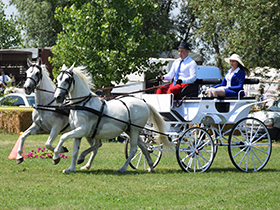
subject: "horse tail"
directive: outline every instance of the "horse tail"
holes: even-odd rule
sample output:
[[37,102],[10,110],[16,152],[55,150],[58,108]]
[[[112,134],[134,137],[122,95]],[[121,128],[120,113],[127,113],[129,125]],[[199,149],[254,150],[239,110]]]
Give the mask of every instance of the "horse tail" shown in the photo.
[[[162,117],[156,109],[151,105],[147,103],[148,106],[150,110],[150,118],[154,124],[154,125],[159,132],[161,133],[165,133],[166,129],[165,121],[164,121]],[[170,148],[174,149],[172,144],[171,143],[167,138],[165,135],[159,134],[159,141]]]

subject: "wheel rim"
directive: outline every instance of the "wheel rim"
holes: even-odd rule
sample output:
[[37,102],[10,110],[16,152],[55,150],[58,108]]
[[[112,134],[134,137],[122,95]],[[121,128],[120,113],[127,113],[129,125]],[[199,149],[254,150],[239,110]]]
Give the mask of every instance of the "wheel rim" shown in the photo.
[[246,118],[239,121],[233,128],[230,135],[228,149],[231,160],[235,167],[241,171],[247,172],[254,171],[258,171],[262,169],[267,163],[270,157],[272,148],[270,135],[268,130],[264,123],[259,120],[255,118]]
[[176,154],[177,160],[180,166],[184,171],[189,172],[203,172],[207,171],[210,167],[213,161],[214,155],[214,146],[213,141],[211,137],[208,132],[201,128],[194,127],[189,129],[183,134],[178,143],[176,149]]
[[[152,138],[144,137],[143,139],[153,161],[153,168],[155,168],[158,164],[161,158],[162,154],[162,145],[158,145]],[[129,164],[133,169],[139,169],[143,168],[145,170],[149,170],[149,166],[145,157],[141,149],[137,146],[137,151],[133,158],[132,159]],[[125,155],[127,159],[129,154],[130,143],[129,139],[127,139],[125,145]]]

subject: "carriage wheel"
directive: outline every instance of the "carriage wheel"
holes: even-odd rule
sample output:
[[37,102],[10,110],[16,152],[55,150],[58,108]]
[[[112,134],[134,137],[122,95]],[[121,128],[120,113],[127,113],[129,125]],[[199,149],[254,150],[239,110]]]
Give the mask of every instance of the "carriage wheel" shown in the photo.
[[180,166],[184,171],[189,172],[204,172],[208,170],[213,162],[215,150],[213,141],[210,135],[207,131],[202,128],[196,127],[192,127],[185,131],[181,137],[176,147],[176,154],[177,160]]
[[272,148],[272,144],[269,132],[267,128],[264,123],[259,120],[255,118],[244,118],[235,124],[230,134],[229,139],[228,150],[230,158],[235,167],[241,171],[247,172],[254,171],[258,171],[262,169],[267,163],[270,157]]
[[[159,145],[155,142],[153,137],[146,137],[142,136],[144,137],[142,138],[153,161],[153,168],[155,168],[159,162],[161,158],[162,154],[162,145]],[[129,164],[133,169],[139,169],[143,167],[145,171],[149,169],[149,167],[148,163],[141,149],[137,145],[137,151],[135,155]],[[130,140],[131,139],[127,138],[125,144],[125,153],[126,159],[128,158],[130,145]]]
[[215,130],[212,126],[206,126],[202,123],[201,122],[200,127],[201,127],[207,130],[207,131],[210,135],[213,141],[214,145],[214,159],[216,155],[218,150],[218,138],[219,136]]

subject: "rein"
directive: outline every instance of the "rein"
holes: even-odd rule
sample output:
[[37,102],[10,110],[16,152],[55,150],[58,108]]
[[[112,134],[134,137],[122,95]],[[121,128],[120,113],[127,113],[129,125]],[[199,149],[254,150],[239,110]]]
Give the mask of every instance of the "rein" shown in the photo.
[[106,87],[102,88],[94,89],[94,91],[101,91],[105,90],[118,88],[130,86],[137,84],[143,83],[141,82],[136,82],[134,83],[129,84],[114,86]]
[[159,86],[155,86],[141,90],[128,93],[116,95],[114,95],[103,97],[106,99],[120,96],[124,96],[136,93],[144,92],[148,90],[152,90],[160,87],[163,85],[157,85]]
[[[103,97],[101,97],[97,95],[91,95],[91,97],[97,97],[107,99],[114,98],[112,97],[124,96],[136,93],[144,92],[148,90],[152,90],[158,88],[163,85],[157,85],[159,86],[155,86],[141,90],[128,93],[116,95],[109,96]],[[81,99],[89,97],[90,96],[82,96],[80,97],[68,99],[66,100],[72,100]],[[44,89],[36,88],[36,90],[52,93],[54,93],[54,91],[49,91]],[[111,87],[106,87],[108,88],[96,89],[95,88],[95,92],[97,90],[101,90],[112,89]],[[122,85],[123,88],[126,85]],[[121,86],[116,86],[118,87],[113,87],[116,88]],[[127,85],[130,86],[130,85],[131,84]]]
[[50,91],[45,89],[37,88],[35,89],[37,90],[50,93],[56,93],[54,91]]

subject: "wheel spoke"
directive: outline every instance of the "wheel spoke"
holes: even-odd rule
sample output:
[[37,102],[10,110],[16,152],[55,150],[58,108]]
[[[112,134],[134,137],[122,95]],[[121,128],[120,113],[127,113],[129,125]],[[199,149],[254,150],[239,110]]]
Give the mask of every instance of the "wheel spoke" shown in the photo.
[[192,127],[184,132],[184,133],[180,138],[177,145],[176,150],[176,154],[178,162],[180,166],[184,171],[189,172],[202,172],[207,171],[210,167],[213,161],[214,155],[214,144],[209,133],[205,130],[201,128],[197,127]]
[[[144,146],[146,147],[149,154],[147,154],[151,157],[154,164],[153,163],[153,168],[155,168],[159,162],[161,158],[162,154],[162,144],[160,145],[155,144],[154,142],[155,142],[153,138],[149,136],[148,137],[144,137],[144,135],[142,139],[144,144],[142,146],[146,145]],[[150,168],[148,164],[148,162],[144,154],[140,148],[138,146],[137,148],[137,152],[135,155],[131,160],[129,164],[133,169],[142,169],[146,170]],[[125,148],[125,153],[127,159],[129,155],[130,142],[128,138],[125,143],[126,143]]]
[[271,143],[271,139],[268,130],[264,124],[259,120],[255,118],[244,118],[235,124],[233,127],[229,137],[228,151],[232,162],[236,167],[238,169],[245,172],[252,171],[257,171],[262,169],[267,163],[270,157],[272,147]]
[[[140,155],[139,159],[138,159],[136,167],[138,168],[140,164],[140,162],[142,158],[142,153],[139,153]],[[145,161],[144,164],[145,165]],[[143,167],[145,168],[145,166]]]

